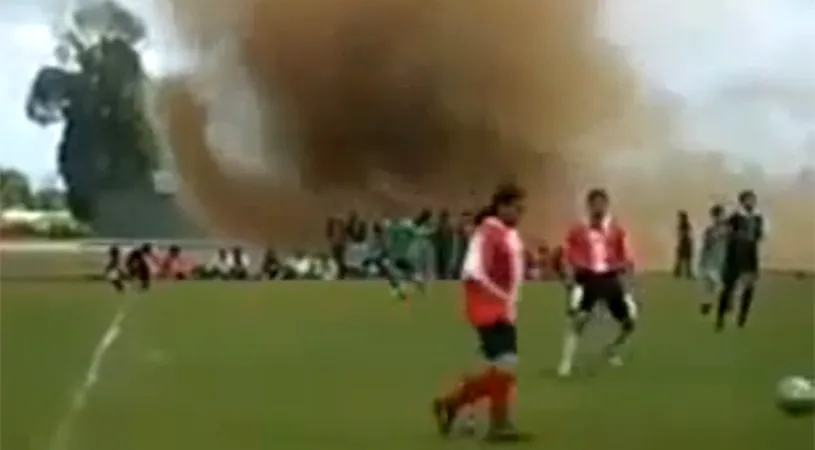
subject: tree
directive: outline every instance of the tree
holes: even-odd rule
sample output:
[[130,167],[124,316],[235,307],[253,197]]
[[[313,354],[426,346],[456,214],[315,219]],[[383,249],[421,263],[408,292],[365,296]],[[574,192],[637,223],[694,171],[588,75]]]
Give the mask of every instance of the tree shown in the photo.
[[16,207],[22,207],[27,208],[31,206],[33,197],[29,178],[22,172],[18,170],[9,168],[0,168],[0,208],[4,209]]
[[57,51],[61,65],[42,68],[36,76],[31,88],[26,108],[27,116],[43,127],[64,121],[63,135],[58,147],[58,169],[66,187],[66,203],[77,220],[90,221],[94,216],[94,204],[99,193],[105,190],[143,185],[152,185],[152,174],[158,163],[156,140],[146,114],[145,101],[146,78],[136,46],[145,36],[144,21],[111,0],[80,6],[58,32]]
[[54,187],[44,187],[37,190],[33,193],[32,206],[33,209],[50,211],[61,211],[67,209],[67,200],[65,191]]

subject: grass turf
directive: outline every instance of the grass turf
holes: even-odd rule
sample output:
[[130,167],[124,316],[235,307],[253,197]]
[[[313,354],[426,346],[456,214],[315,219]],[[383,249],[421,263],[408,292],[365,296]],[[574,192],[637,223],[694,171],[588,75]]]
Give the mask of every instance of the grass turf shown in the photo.
[[[14,281],[2,285],[2,449],[48,449],[58,423],[68,414],[71,393],[82,381],[94,349],[124,298],[133,300],[120,335],[105,356],[98,381],[72,427],[68,450],[351,449],[403,449],[468,448],[480,445],[471,440],[444,441],[437,437],[429,416],[430,398],[455,380],[457,372],[477,361],[474,337],[460,319],[456,284],[435,284],[427,298],[418,298],[408,307],[389,299],[384,283],[201,283],[160,285],[146,295],[118,296],[102,283]],[[813,281],[774,276],[763,278],[750,328],[713,334],[711,320],[697,315],[698,286],[657,277],[641,280],[643,316],[625,367],[613,370],[595,362],[598,347],[615,329],[610,321],[598,324],[586,341],[578,375],[565,381],[553,378],[563,323],[563,296],[555,285],[530,285],[525,292],[520,324],[519,425],[538,436],[527,448],[582,450],[593,448],[662,449],[810,450],[813,446],[813,420],[788,418],[773,407],[775,383],[786,374],[813,375]]]

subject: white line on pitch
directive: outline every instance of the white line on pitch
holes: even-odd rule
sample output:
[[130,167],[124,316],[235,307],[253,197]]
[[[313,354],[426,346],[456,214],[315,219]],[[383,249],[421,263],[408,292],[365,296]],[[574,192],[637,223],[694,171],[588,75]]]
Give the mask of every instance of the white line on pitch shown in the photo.
[[104,357],[121,332],[121,325],[126,316],[130,303],[130,299],[125,299],[117,310],[109,326],[95,348],[89,365],[82,383],[74,392],[67,412],[61,419],[55,431],[48,450],[68,450],[74,424],[86,405],[88,397],[99,378],[100,370]]

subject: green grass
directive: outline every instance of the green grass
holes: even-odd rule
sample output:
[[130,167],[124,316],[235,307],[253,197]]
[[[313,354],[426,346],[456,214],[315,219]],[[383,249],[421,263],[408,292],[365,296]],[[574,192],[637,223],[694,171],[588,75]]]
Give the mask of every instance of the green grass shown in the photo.
[[[427,298],[417,298],[409,309],[390,300],[382,283],[165,284],[144,296],[134,296],[120,336],[105,356],[99,380],[73,425],[68,447],[59,450],[388,449],[470,448],[480,444],[467,440],[443,441],[436,436],[428,412],[430,398],[456,379],[457,371],[477,363],[474,337],[461,320],[456,284],[436,284]],[[710,319],[697,315],[697,286],[661,278],[642,280],[643,317],[625,368],[611,369],[597,363],[596,350],[614,332],[613,323],[601,322],[587,338],[580,362],[584,370],[568,381],[554,379],[563,320],[562,294],[555,285],[536,285],[526,288],[520,325],[519,424],[538,436],[527,448],[562,450],[604,448],[634,450],[672,450],[737,448],[741,450],[810,450],[813,446],[813,421],[784,417],[773,405],[775,382],[786,374],[813,375],[813,281],[768,276],[762,282],[753,320],[747,330],[730,329],[715,336]],[[71,394],[84,377],[92,352],[124,297],[116,296],[104,284],[18,281],[2,284],[2,449],[48,450],[57,425],[68,414]]]

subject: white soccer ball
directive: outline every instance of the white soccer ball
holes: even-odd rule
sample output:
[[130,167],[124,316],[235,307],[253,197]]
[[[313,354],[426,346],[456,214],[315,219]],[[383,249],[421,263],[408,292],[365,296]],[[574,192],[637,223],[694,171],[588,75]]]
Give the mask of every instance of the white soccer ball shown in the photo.
[[811,380],[805,377],[799,376],[789,376],[784,378],[778,383],[777,390],[777,402],[779,407],[785,412],[792,415],[799,415],[812,413],[815,409],[815,386]]

